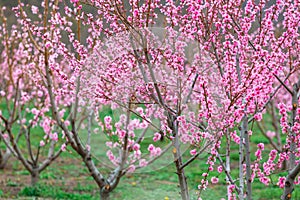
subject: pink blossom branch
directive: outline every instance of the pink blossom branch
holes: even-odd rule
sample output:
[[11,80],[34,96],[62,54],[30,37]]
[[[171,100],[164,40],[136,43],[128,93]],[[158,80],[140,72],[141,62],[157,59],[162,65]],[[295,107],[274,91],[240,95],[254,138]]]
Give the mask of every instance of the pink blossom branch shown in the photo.
[[223,168],[227,178],[230,183],[230,184],[235,186],[235,189],[238,194],[240,194],[240,187],[238,187],[235,183],[235,182],[230,173],[230,171],[228,171],[218,151],[217,158],[219,161],[222,167]]
[[[27,30],[27,31],[30,39],[33,44],[37,49],[40,53],[44,53],[42,49],[37,43],[34,38],[33,39],[32,33],[30,29]],[[26,19],[23,12],[25,11],[23,10],[21,0],[18,0],[18,5],[20,10],[20,14],[23,20],[25,21]]]
[[[158,156],[156,156],[147,161],[148,165],[152,164],[153,163],[160,158],[173,146],[172,142],[170,143],[162,150],[160,155]],[[142,168],[142,166],[137,166],[136,169],[138,169]]]
[[190,99],[194,88],[199,75],[198,73],[197,73],[194,78],[193,82],[190,88],[190,90],[185,101],[184,100],[184,104],[187,104],[188,103]]
[[[274,73],[272,73],[274,77],[278,80],[283,87],[292,95],[293,93],[287,85]],[[240,32],[241,30],[241,29],[239,25],[232,16],[233,15],[230,15],[232,20],[234,24],[238,29]],[[257,50],[252,42],[252,41],[249,40],[248,42],[251,47],[252,47],[254,51],[258,51]],[[272,71],[267,65],[266,66],[270,71]],[[262,58],[261,59],[262,61],[266,61]]]
[[[119,183],[120,179],[122,176],[122,172],[124,169],[125,164],[127,156],[128,156],[128,140],[129,138],[128,127],[130,120],[130,110],[128,110],[127,109],[126,118],[125,130],[126,132],[123,141],[123,149],[121,151],[121,160],[120,164],[118,168],[119,168],[117,175],[114,179],[115,179],[113,184],[110,185],[113,186],[112,189]],[[128,104],[128,108],[130,109],[131,107],[131,101],[129,98]]]
[[281,151],[277,145],[278,144],[275,144],[273,140],[269,136],[268,137],[264,128],[261,124],[261,123],[258,122],[257,124],[259,129],[260,129],[261,133],[266,137],[274,149],[276,149],[279,153]]
[[200,155],[211,145],[215,142],[213,141],[209,141],[211,142],[208,142],[194,155],[190,158],[184,163],[181,165],[179,169],[183,169],[187,166],[192,162]]
[[[270,94],[268,101],[260,108],[262,109],[260,109],[255,113],[259,113],[261,112],[265,109],[268,104],[269,106],[269,104],[274,97],[282,86],[281,84],[279,85],[278,85],[271,95]],[[291,72],[290,71],[286,77],[285,76],[284,82],[291,76]],[[254,116],[252,116],[248,121],[248,123],[250,123],[254,120]]]
[[281,151],[282,151],[282,142],[281,140],[279,127],[280,127],[279,121],[276,115],[276,110],[273,100],[270,105],[271,107],[271,108],[272,124],[275,130],[277,140],[277,144],[280,149],[278,150]]

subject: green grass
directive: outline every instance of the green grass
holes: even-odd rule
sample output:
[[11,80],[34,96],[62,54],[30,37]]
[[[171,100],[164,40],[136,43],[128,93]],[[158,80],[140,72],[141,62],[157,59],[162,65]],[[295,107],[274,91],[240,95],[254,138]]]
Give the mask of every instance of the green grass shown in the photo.
[[[58,199],[99,199],[99,194],[97,186],[79,157],[69,146],[66,153],[61,154],[59,165],[53,164],[40,174],[40,181],[37,186],[31,187],[9,179],[5,184],[9,187],[21,187],[16,198],[23,197],[36,197]],[[111,194],[111,198],[115,200],[149,200],[180,199],[177,177],[172,154],[169,152],[153,164],[138,171],[131,175],[127,175],[122,178],[118,186]],[[207,167],[206,162],[209,155],[205,153],[185,168],[186,175],[189,185],[190,194],[192,200],[197,199],[198,193],[197,185],[201,183],[202,173],[207,172]],[[275,185],[278,177],[287,175],[284,173],[272,175],[275,184],[269,186],[265,186],[255,179],[253,185],[253,200],[266,200],[279,199],[283,191]],[[107,147],[104,145],[107,138],[104,134],[93,134],[91,148],[94,156],[94,160],[100,171],[107,175],[110,171],[102,166],[103,163],[109,164],[106,154]],[[226,198],[227,190],[226,186],[225,175],[213,171],[209,173],[208,181],[213,176],[219,177],[219,183],[214,185],[210,184],[207,189],[201,192],[202,199],[209,200]],[[256,151],[258,143],[265,143],[266,149],[263,153],[265,162],[270,149],[269,141],[261,135],[255,124],[253,126],[253,134],[251,137],[251,161],[255,160],[254,152]],[[238,179],[238,169],[236,168],[239,158],[239,145],[231,142],[231,152],[232,170],[231,174],[234,179]],[[13,161],[12,166],[15,176],[20,176],[21,181],[24,177],[30,177],[28,171],[26,171],[20,162]],[[41,128],[37,127],[32,129],[32,143],[37,145],[42,137]],[[151,129],[146,134],[146,138],[141,147],[142,152],[147,152],[147,147],[152,142]],[[100,120],[107,114],[111,115],[114,122],[119,119],[118,113],[107,110],[106,114],[101,113]],[[184,159],[188,159],[190,148],[188,145],[183,145]],[[299,187],[297,186],[293,194],[294,199],[300,199]],[[0,190],[0,197],[8,197],[12,198],[9,193]],[[20,140],[20,148],[25,151],[26,147],[24,140]],[[86,141],[86,134],[84,131],[80,134],[82,141]],[[167,145],[166,139],[165,141],[157,143],[158,147]],[[73,182],[72,186],[69,185],[71,177]],[[224,148],[221,148],[221,153],[225,152]],[[18,132],[18,126],[13,130]],[[219,165],[217,160],[215,168]],[[0,148],[4,147],[0,142]],[[73,162],[64,162],[68,160]],[[140,134],[140,131],[135,134]],[[47,150],[42,153],[47,153]]]
[[43,197],[57,199],[74,199],[72,200],[79,199],[77,200],[84,199],[94,199],[92,195],[87,194],[73,193],[69,193],[64,191],[58,187],[46,185],[37,185],[39,186],[31,187],[25,187],[19,192],[19,196],[23,196],[32,197],[30,196],[39,197]]
[[18,186],[19,184],[13,181],[9,180],[8,180],[6,184],[7,186],[14,187]]

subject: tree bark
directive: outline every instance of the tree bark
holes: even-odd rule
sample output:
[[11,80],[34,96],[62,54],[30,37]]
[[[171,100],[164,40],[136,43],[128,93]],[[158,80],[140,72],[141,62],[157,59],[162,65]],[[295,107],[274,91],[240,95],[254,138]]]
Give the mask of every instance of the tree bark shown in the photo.
[[[295,156],[296,146],[295,139],[296,135],[294,131],[290,129],[289,133],[290,141],[290,149],[289,162],[288,166],[289,172],[288,176],[286,177],[284,190],[283,194],[281,198],[283,200],[290,200],[292,196],[292,193],[294,189],[294,181],[297,175],[299,174],[300,170],[300,163],[296,165],[296,154]],[[295,125],[298,105],[298,93],[300,89],[300,80],[299,78],[298,82],[293,85],[292,100],[292,120],[291,127]]]
[[111,193],[104,191],[106,189],[102,188],[104,189],[100,189],[100,200],[110,200],[110,195],[109,194]]
[[[230,137],[228,129],[226,131],[226,154],[225,169],[223,170],[227,171],[227,172],[229,175],[231,171],[230,164],[230,150],[231,152],[230,143]],[[230,181],[228,176],[226,176],[227,189],[228,193],[227,196],[228,194],[228,199],[230,195],[230,193],[229,195],[230,187]]]
[[0,161],[0,169],[4,169],[8,161],[11,156],[11,152],[7,149],[5,153],[3,154],[1,154]]
[[177,171],[176,174],[177,172],[180,188],[181,192],[180,192],[182,199],[183,200],[190,200],[189,195],[188,187],[187,182],[185,175],[184,169],[180,169],[181,163],[182,165],[182,159],[180,155],[175,161],[175,163]]
[[251,171],[251,167],[250,150],[250,141],[248,131],[248,118],[246,113],[243,118],[242,126],[242,130],[241,131],[245,134],[243,134],[245,138],[245,151],[246,169],[246,194],[247,200],[252,200],[252,188]]
[[34,186],[38,183],[39,179],[39,173],[38,169],[33,169],[31,172],[31,186]]
[[298,165],[291,170],[290,171],[288,176],[286,177],[284,190],[283,194],[281,198],[283,200],[290,200],[292,196],[292,192],[294,191],[294,181],[297,175],[299,174],[300,170],[300,162]]
[[244,137],[244,132],[240,130],[240,136],[239,153],[239,189],[240,193],[239,194],[239,200],[243,200],[244,198],[244,180],[243,167],[244,151],[244,143],[243,145]]
[[173,128],[172,126],[174,133],[174,147],[173,151],[174,161],[176,168],[176,174],[178,175],[178,179],[181,192],[180,192],[182,199],[183,200],[190,200],[189,194],[187,181],[185,175],[184,169],[182,168],[181,167],[183,163],[182,161],[182,157],[180,149],[180,143],[178,134],[177,121],[173,121]]

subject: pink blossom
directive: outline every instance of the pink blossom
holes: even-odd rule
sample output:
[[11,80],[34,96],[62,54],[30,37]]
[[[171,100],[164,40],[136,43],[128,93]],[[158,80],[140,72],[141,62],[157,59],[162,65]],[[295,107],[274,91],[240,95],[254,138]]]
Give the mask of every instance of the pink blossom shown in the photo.
[[219,172],[217,173],[222,173],[223,169],[223,167],[222,166],[218,166],[217,171]]
[[216,177],[212,177],[211,180],[212,183],[215,184],[219,182],[219,179]]
[[192,155],[196,155],[197,151],[198,150],[194,149],[190,151],[191,156]]
[[64,122],[66,126],[69,126],[70,125],[70,121],[68,120],[67,120]]
[[272,139],[276,134],[274,131],[267,131],[266,134],[268,137]]
[[39,11],[38,7],[33,5],[31,6],[31,10],[33,14],[37,14]]
[[202,175],[203,177],[207,177],[208,175],[208,173],[203,173]]
[[157,147],[155,150],[155,155],[158,156],[160,155],[162,151],[160,147]]
[[46,49],[47,48],[50,48],[52,46],[51,43],[52,42],[47,41],[45,44]]
[[104,119],[105,124],[110,124],[112,120],[113,119],[109,116],[105,116]]
[[144,167],[148,165],[148,163],[145,159],[141,159],[139,162],[139,166],[142,167]]
[[264,144],[263,143],[259,143],[258,145],[257,143],[257,147],[261,150],[264,150]]
[[6,132],[4,135],[3,133],[3,138],[6,139],[10,138],[9,137],[9,136]]
[[127,170],[128,173],[133,173],[135,171],[136,167],[134,165],[130,165],[128,168],[128,172]]
[[206,189],[208,184],[208,180],[202,179],[201,181],[201,185],[198,185],[198,189],[200,190],[201,189],[205,190]]
[[137,109],[136,107],[136,111],[141,115],[143,114],[143,108],[142,107],[138,107]]
[[148,151],[150,151],[150,152],[154,150],[155,148],[153,144],[150,144],[148,147]]
[[161,149],[160,147],[156,147],[152,144],[151,143],[148,147],[148,151],[150,152],[150,157],[157,156],[159,156],[160,155],[162,150]]
[[185,121],[185,116],[178,116],[177,119],[177,121],[181,122]]
[[265,184],[266,186],[269,185],[270,181],[270,179],[266,177],[260,177],[259,179],[261,183]]
[[108,150],[106,154],[108,157],[110,161],[114,163],[116,158],[115,157],[112,152],[111,150]]
[[136,150],[138,151],[134,151],[134,156],[137,160],[138,159],[140,158],[142,153],[141,152],[140,150]]
[[156,132],[154,135],[153,140],[155,142],[161,139],[161,134]]
[[280,188],[284,188],[285,184],[285,182],[286,178],[284,177],[279,177],[277,184]]
[[66,143],[62,144],[61,149],[63,152],[66,151],[66,144],[64,144]]
[[43,147],[45,144],[46,143],[42,140],[41,139],[39,146]]
[[134,151],[138,151],[140,149],[140,145],[136,143],[135,143],[132,148]]
[[262,119],[262,113],[258,113],[254,115],[254,119],[257,121],[261,121]]
[[255,153],[255,155],[259,161],[260,160],[262,159],[261,154],[261,149],[258,149]]
[[56,132],[50,135],[50,139],[51,139],[56,142],[58,141],[58,134]]
[[125,130],[121,130],[117,132],[120,134],[118,134],[121,139],[125,137],[126,133],[126,131]]
[[92,131],[96,134],[99,132],[99,128],[96,128]]
[[110,148],[112,148],[113,144],[111,141],[107,141],[109,142],[106,142],[106,146]]

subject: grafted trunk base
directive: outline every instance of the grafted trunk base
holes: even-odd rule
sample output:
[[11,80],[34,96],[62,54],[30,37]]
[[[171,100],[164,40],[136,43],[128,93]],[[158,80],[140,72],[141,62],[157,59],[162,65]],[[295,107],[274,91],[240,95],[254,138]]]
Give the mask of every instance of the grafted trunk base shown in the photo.
[[100,200],[110,200],[110,196],[109,192],[102,192],[100,188]]

